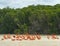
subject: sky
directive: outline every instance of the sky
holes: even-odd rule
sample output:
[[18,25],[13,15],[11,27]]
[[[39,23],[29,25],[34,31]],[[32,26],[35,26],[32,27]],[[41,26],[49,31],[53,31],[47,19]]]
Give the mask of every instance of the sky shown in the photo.
[[3,8],[9,6],[7,7],[14,8],[21,8],[26,7],[30,5],[38,5],[36,4],[45,5],[53,5],[60,4],[60,0],[0,0],[0,8]]

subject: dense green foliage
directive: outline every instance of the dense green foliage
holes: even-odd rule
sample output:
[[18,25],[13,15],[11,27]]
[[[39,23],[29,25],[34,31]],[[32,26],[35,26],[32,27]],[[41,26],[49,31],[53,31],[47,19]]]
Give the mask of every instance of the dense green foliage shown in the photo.
[[27,7],[14,9],[12,8],[7,7],[7,8],[0,9],[0,34],[9,34],[7,33],[14,34],[14,33],[25,34],[26,33],[35,34],[36,32],[40,34],[54,34],[52,33],[56,34],[60,34],[60,4],[58,4],[53,6],[45,5],[38,5],[36,6],[32,5]]

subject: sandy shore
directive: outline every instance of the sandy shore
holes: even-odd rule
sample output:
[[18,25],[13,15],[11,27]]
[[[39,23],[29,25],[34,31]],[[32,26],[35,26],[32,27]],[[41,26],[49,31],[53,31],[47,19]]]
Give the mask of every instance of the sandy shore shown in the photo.
[[60,35],[59,37],[58,35],[59,39],[54,39],[56,40],[51,39],[47,39],[47,38],[46,34],[44,37],[44,35],[40,36],[43,37],[39,40],[35,39],[37,40],[27,40],[17,41],[13,41],[10,39],[5,40],[1,40],[3,37],[3,35],[0,35],[0,46],[60,46]]

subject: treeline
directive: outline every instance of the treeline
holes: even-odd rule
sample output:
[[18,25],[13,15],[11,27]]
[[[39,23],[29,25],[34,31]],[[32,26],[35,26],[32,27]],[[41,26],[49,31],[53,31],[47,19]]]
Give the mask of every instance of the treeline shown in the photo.
[[60,4],[58,4],[53,6],[47,5],[35,5],[37,6],[33,5],[26,7],[22,8],[18,8],[16,9],[7,7],[7,8],[0,9],[0,34],[6,34],[11,33],[9,34],[14,34],[18,33],[19,34],[23,34],[27,33],[32,34],[38,33],[39,34],[60,34]]

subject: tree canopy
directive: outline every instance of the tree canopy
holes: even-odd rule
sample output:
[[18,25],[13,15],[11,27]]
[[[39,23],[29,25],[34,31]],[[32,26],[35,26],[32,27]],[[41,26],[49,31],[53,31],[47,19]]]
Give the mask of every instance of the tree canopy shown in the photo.
[[58,4],[53,6],[47,5],[35,5],[37,6],[33,5],[26,7],[22,8],[18,8],[16,9],[7,7],[7,8],[0,9],[0,34],[9,34],[7,33],[14,34],[16,33],[23,34],[27,33],[32,34],[36,34],[34,33],[43,34],[60,34],[60,4]]

